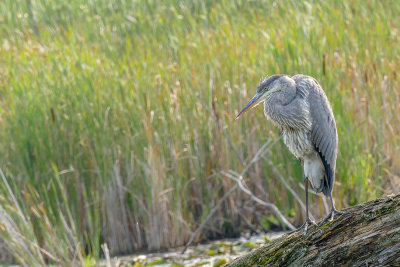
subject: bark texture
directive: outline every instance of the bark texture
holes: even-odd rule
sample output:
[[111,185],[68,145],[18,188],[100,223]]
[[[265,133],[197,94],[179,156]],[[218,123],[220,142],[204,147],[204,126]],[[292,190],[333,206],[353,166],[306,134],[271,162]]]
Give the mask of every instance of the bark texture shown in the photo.
[[344,266],[400,266],[400,194],[398,194],[368,202],[343,210],[344,214],[329,222],[322,225],[310,227],[305,235],[303,231],[297,233],[287,234],[265,246],[237,259],[227,266]]

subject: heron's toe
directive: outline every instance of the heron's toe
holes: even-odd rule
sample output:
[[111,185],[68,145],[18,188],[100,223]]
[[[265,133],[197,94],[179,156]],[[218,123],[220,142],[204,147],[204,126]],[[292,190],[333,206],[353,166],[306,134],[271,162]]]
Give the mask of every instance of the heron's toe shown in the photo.
[[301,231],[302,229],[303,231],[303,235],[306,235],[307,233],[308,228],[311,226],[318,226],[315,221],[312,220],[308,218],[300,227],[288,233],[289,234],[290,234]]
[[335,214],[340,215],[344,214],[346,212],[340,211],[335,209],[334,212]]
[[304,230],[303,235],[306,235],[307,233],[307,229],[308,231],[309,226],[317,226],[317,223],[316,225],[315,221],[308,219],[307,219],[303,225],[304,225]]
[[336,210],[337,209],[332,209],[330,213],[321,221],[320,225],[324,224],[329,221],[329,222],[334,221],[332,220],[336,217],[334,216],[339,216],[343,214],[344,214],[344,212]]

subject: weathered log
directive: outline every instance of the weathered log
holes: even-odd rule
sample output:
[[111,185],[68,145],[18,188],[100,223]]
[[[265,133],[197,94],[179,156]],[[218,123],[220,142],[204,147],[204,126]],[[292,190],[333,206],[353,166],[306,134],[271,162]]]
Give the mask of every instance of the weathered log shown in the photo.
[[365,203],[343,210],[344,213],[332,221],[318,226],[311,226],[305,235],[303,231],[291,234],[287,234],[263,247],[233,261],[228,266],[348,266],[400,266],[400,194],[397,194]]

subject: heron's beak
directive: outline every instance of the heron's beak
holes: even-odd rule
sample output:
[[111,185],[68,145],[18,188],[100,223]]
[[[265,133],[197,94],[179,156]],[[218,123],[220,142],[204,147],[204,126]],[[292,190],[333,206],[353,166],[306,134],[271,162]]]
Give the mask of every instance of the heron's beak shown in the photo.
[[264,101],[266,99],[265,95],[261,93],[257,93],[248,103],[239,113],[236,117],[235,120],[239,119],[239,118],[249,110],[253,108]]

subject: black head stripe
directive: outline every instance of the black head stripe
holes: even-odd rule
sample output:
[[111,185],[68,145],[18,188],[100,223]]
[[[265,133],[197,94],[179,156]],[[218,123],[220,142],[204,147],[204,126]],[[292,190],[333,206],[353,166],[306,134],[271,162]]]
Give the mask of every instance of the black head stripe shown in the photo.
[[273,75],[264,79],[258,86],[257,91],[261,91],[262,89],[267,88],[275,81],[281,77],[286,75],[278,74],[280,75]]

